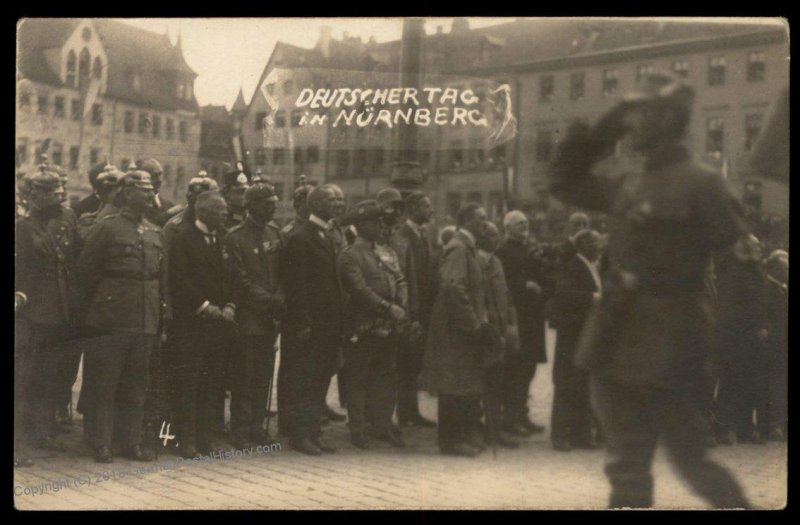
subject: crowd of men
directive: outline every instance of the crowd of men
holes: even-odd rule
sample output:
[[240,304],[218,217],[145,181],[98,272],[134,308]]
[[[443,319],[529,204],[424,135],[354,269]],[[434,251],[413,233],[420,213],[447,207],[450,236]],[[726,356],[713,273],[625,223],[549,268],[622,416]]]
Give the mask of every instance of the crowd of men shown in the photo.
[[[225,438],[238,448],[276,443],[270,432],[273,380],[277,374],[278,431],[293,449],[313,456],[337,451],[324,434],[326,423],[346,420],[325,401],[335,375],[353,446],[368,450],[376,439],[403,448],[406,427],[438,427],[438,446],[442,454],[473,457],[489,447],[519,447],[519,438],[546,430],[529,418],[530,386],[539,363],[545,362],[546,323],[556,330],[551,441],[556,451],[607,446],[613,505],[648,506],[653,498],[649,465],[657,436],[663,435],[679,469],[706,497],[720,504],[743,504],[735,482],[699,450],[709,445],[786,439],[788,253],[779,250],[763,255],[758,239],[746,232],[740,211],[720,180],[691,165],[680,143],[693,93],[655,75],[634,98],[608,113],[594,128],[573,126],[553,164],[553,193],[568,204],[608,214],[618,227],[608,237],[593,230],[588,215],[578,212],[569,217],[569,237],[557,246],[544,247],[531,237],[529,217],[515,209],[494,225],[478,202],[459,209],[454,227],[431,231],[432,202],[424,192],[387,188],[347,209],[339,186],[299,184],[294,193],[295,218],[282,229],[273,220],[278,197],[269,181],[237,169],[226,174],[221,188],[203,172],[189,182],[184,206],[160,198],[161,166],[152,158],[121,172],[111,165],[97,165],[89,175],[95,192],[72,209],[65,207],[65,171],[47,161],[20,182],[24,203],[16,222],[15,466],[30,466],[29,447],[57,448],[82,354],[83,376],[78,411],[83,414],[84,437],[98,462],[112,462],[115,449],[131,460],[152,461],[167,420],[179,443],[177,453],[187,458],[221,449]],[[585,175],[623,133],[631,133],[647,156],[645,176],[620,185]],[[418,410],[419,389],[438,395],[438,422],[428,421]],[[226,392],[230,392],[230,426],[225,423]]]

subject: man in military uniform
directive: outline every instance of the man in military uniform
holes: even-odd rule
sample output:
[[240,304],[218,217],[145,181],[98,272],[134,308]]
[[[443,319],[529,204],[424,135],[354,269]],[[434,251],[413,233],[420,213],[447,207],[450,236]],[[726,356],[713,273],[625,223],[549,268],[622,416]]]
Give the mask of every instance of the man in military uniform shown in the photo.
[[186,204],[182,205],[175,205],[166,212],[169,217],[163,228],[165,239],[168,243],[171,236],[176,226],[184,222],[193,223],[195,219],[194,204],[198,195],[207,191],[218,191],[219,187],[216,181],[208,176],[206,172],[201,170],[196,177],[191,178],[187,186]]
[[162,179],[163,169],[160,163],[154,158],[150,158],[141,162],[138,168],[150,174],[152,184],[155,192],[154,201],[154,205],[145,211],[145,218],[150,222],[162,228],[169,218],[168,212],[175,204],[159,194],[159,191],[162,184]]
[[400,433],[392,428],[392,417],[396,391],[396,379],[395,364],[400,323],[406,319],[407,303],[407,288],[396,254],[389,246],[378,244],[382,236],[384,211],[375,200],[368,200],[357,204],[344,220],[345,224],[355,224],[359,236],[352,245],[343,250],[338,259],[338,270],[342,285],[349,298],[345,314],[345,335],[344,366],[340,373],[346,377],[345,397],[348,410],[352,444],[360,448],[370,448],[366,431],[369,423],[372,435],[397,447],[405,446]]
[[288,436],[293,448],[307,454],[318,455],[323,451],[332,452],[337,450],[323,440],[320,425],[326,395],[331,379],[339,366],[343,299],[336,269],[339,246],[334,236],[331,221],[338,206],[336,193],[330,188],[320,187],[309,192],[308,203],[311,213],[309,219],[288,236],[283,267],[285,279],[284,283],[287,300],[287,315],[282,331],[281,366],[279,372],[279,422],[281,434]]
[[299,185],[295,190],[293,194],[293,206],[295,213],[295,217],[282,229],[282,233],[288,235],[298,228],[301,224],[308,220],[310,213],[307,203],[307,198],[308,194],[314,187],[306,183],[305,176],[301,176]]
[[[707,457],[704,444],[708,359],[712,329],[708,298],[704,291],[704,275],[712,251],[729,250],[746,231],[721,175],[693,163],[683,142],[690,117],[695,92],[667,73],[655,73],[645,77],[639,87],[592,126],[580,122],[572,125],[552,164],[552,192],[561,199],[580,208],[608,213],[611,235],[608,248],[610,267],[603,280],[603,297],[588,319],[574,359],[577,365],[590,369],[593,408],[600,419],[607,447],[606,472],[611,484],[610,506],[639,508],[653,506],[653,479],[650,471],[657,441],[662,438],[673,463],[693,488],[716,508],[741,508],[749,505],[737,483],[728,471]],[[644,155],[644,170],[613,179],[592,172],[597,162],[612,155],[618,141],[626,135],[632,148]]]
[[273,444],[268,429],[264,429],[265,412],[273,382],[277,328],[285,308],[285,300],[280,278],[280,261],[283,236],[272,221],[278,199],[271,184],[256,183],[245,191],[245,204],[247,215],[244,221],[231,229],[225,240],[223,259],[230,285],[230,302],[236,304],[236,317],[240,338],[231,349],[231,438],[237,448],[248,448],[254,443],[261,445]]
[[152,461],[153,453],[141,446],[145,396],[150,355],[156,341],[163,304],[162,266],[164,241],[161,229],[144,219],[144,210],[153,204],[153,189],[148,172],[132,169],[120,179],[122,208],[119,214],[106,217],[90,231],[79,260],[77,270],[82,289],[85,326],[103,334],[84,344],[85,372],[92,384],[93,442],[95,461],[106,463],[113,461],[111,446],[115,410],[119,417],[124,441],[122,447],[125,457],[141,461]]
[[414,425],[424,427],[434,427],[435,423],[424,418],[419,412],[417,379],[421,370],[425,344],[424,336],[427,332],[436,289],[436,266],[434,253],[428,238],[425,226],[431,219],[433,211],[430,199],[423,192],[414,192],[406,197],[405,205],[407,212],[407,219],[397,230],[393,237],[393,243],[409,286],[409,315],[411,322],[417,322],[423,335],[420,340],[402,339],[399,344],[397,364],[398,370],[398,391],[397,408],[400,425]]
[[226,222],[226,229],[229,229],[243,221],[245,216],[244,193],[249,186],[248,177],[243,171],[238,169],[224,173],[224,180],[222,189],[222,193],[228,206],[228,216]]
[[58,366],[62,358],[61,350],[71,322],[70,302],[68,281],[70,257],[48,228],[48,223],[62,214],[61,197],[63,190],[58,175],[44,165],[23,180],[23,191],[30,207],[30,213],[16,220],[15,249],[15,325],[15,437],[15,466],[31,466],[32,462],[26,452],[26,438],[23,427],[25,417],[31,423],[27,433],[33,446],[51,448],[50,426],[56,409]]

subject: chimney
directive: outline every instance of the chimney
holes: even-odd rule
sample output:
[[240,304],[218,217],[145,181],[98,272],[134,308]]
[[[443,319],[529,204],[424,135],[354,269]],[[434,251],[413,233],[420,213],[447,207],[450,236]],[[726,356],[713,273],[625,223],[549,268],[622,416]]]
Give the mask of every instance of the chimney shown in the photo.
[[322,26],[320,29],[320,36],[317,44],[317,48],[318,48],[325,59],[331,58],[330,57],[331,28],[328,26]]

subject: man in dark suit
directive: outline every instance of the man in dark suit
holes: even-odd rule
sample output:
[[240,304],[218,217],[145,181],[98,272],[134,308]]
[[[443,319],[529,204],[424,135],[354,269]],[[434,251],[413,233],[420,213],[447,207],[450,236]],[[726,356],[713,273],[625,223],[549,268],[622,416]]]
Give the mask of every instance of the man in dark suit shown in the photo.
[[224,200],[218,193],[209,192],[199,195],[195,204],[196,221],[179,226],[169,245],[170,277],[169,281],[174,328],[178,334],[179,418],[178,429],[182,457],[194,458],[199,452],[206,453],[220,448],[213,434],[215,405],[222,389],[222,377],[225,349],[235,314],[235,305],[226,302],[225,280],[223,274],[222,244],[225,233],[224,224],[228,209]]
[[173,203],[159,194],[159,191],[162,184],[162,179],[163,169],[160,163],[154,158],[150,158],[141,162],[140,169],[150,174],[155,193],[153,206],[147,209],[145,216],[147,220],[156,225],[163,228],[169,217],[168,211],[174,207]]
[[504,430],[513,436],[526,436],[544,431],[544,427],[530,421],[528,414],[528,405],[530,385],[533,380],[538,363],[546,362],[544,318],[544,304],[550,288],[545,277],[545,272],[542,262],[531,253],[529,242],[529,221],[523,212],[516,210],[506,213],[503,221],[506,237],[495,253],[503,265],[510,293],[517,311],[519,323],[520,349],[518,353],[509,355],[505,362],[506,374],[504,401]]
[[586,229],[570,237],[576,249],[576,253],[563,263],[554,294],[549,304],[551,324],[558,330],[553,369],[554,395],[551,420],[551,439],[554,450],[567,451],[573,448],[595,448],[591,427],[592,423],[590,403],[588,372],[575,366],[572,362],[582,329],[592,305],[600,300],[602,285],[598,268],[600,235],[595,231]]
[[284,316],[285,299],[281,283],[280,266],[283,238],[279,230],[271,221],[278,199],[272,186],[266,183],[256,183],[245,191],[246,219],[230,230],[225,240],[223,262],[230,280],[230,302],[237,304],[237,323],[240,336],[231,349],[231,431],[232,439],[237,448],[248,448],[249,444],[268,445],[275,443],[264,426],[266,409],[273,378],[278,321]]
[[97,212],[100,208],[101,200],[97,193],[97,185],[96,183],[98,175],[104,171],[107,162],[100,162],[91,167],[88,173],[88,178],[93,191],[90,195],[82,199],[73,207],[76,217],[80,218],[83,214]]
[[339,366],[343,308],[344,302],[337,274],[336,261],[339,249],[331,223],[338,205],[336,193],[331,188],[319,187],[309,192],[308,203],[311,213],[308,221],[299,226],[287,239],[284,263],[287,304],[286,321],[282,331],[281,366],[279,376],[279,421],[281,433],[289,437],[292,447],[307,454],[318,455],[323,451],[336,451],[321,436],[320,421],[330,380]]
[[400,425],[414,425],[431,428],[435,423],[422,417],[419,411],[417,380],[422,368],[425,344],[424,338],[427,333],[436,289],[436,259],[425,228],[433,213],[432,205],[428,196],[421,192],[414,192],[406,197],[407,220],[399,227],[393,238],[393,244],[398,254],[409,285],[409,316],[411,321],[419,324],[423,335],[420,341],[403,338],[399,343],[397,363],[398,387],[397,412]]

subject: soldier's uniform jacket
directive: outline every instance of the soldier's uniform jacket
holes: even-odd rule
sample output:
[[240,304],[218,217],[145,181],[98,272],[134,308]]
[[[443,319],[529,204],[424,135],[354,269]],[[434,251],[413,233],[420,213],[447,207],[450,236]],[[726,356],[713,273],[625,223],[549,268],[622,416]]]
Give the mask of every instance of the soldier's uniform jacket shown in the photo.
[[353,244],[345,248],[338,257],[337,266],[340,280],[344,289],[348,295],[345,317],[346,336],[363,333],[372,333],[385,336],[395,328],[388,312],[388,304],[395,304],[407,308],[407,287],[395,252],[391,247],[375,245],[359,236]]
[[241,224],[245,217],[243,214],[233,212],[229,212],[228,216],[226,220],[225,227],[228,230],[239,224]]
[[84,213],[78,220],[77,230],[78,238],[81,244],[85,241],[92,228],[97,222],[110,215],[118,214],[120,210],[115,204],[108,203],[99,210],[91,213]]
[[281,231],[284,235],[288,235],[295,231],[302,224],[308,220],[297,216],[291,220],[288,224],[283,227]]
[[53,218],[48,221],[47,228],[53,237],[65,259],[65,265],[67,276],[67,281],[69,305],[68,310],[73,311],[77,297],[77,288],[74,274],[74,269],[79,251],[79,242],[77,226],[78,222],[75,212],[69,208],[62,207],[61,212],[57,217]]
[[83,304],[86,311],[85,322],[87,326],[103,330],[155,335],[158,331],[162,305],[163,283],[164,238],[161,229],[143,219],[139,220],[124,208],[119,214],[109,216],[98,222],[90,232],[83,249],[78,264],[78,275],[83,288]]
[[241,223],[231,229],[225,238],[222,256],[226,276],[230,281],[230,296],[225,301],[236,305],[236,319],[240,332],[244,335],[262,335],[273,329],[272,324],[282,313],[275,309],[276,301],[283,301],[283,290],[281,284],[281,259],[283,244],[283,235],[275,224],[271,222],[262,227],[248,217]]
[[587,145],[572,141],[573,149],[564,148],[561,160],[554,163],[555,182],[552,189],[559,198],[585,209],[608,213],[610,218],[609,269],[605,274],[603,299],[588,320],[576,358],[576,364],[594,369],[596,373],[627,384],[670,387],[694,384],[706,368],[712,327],[712,313],[705,287],[705,271],[713,251],[728,248],[747,232],[734,200],[720,175],[691,161],[688,151],[680,144],[666,144],[648,156],[642,173],[633,173],[616,180],[590,174],[588,165],[582,166],[573,157],[593,158]]
[[36,218],[28,215],[15,220],[15,291],[23,293],[27,300],[21,314],[31,322],[53,326],[67,326],[70,322],[70,309],[69,262],[71,258],[70,250],[72,246],[62,243]]

